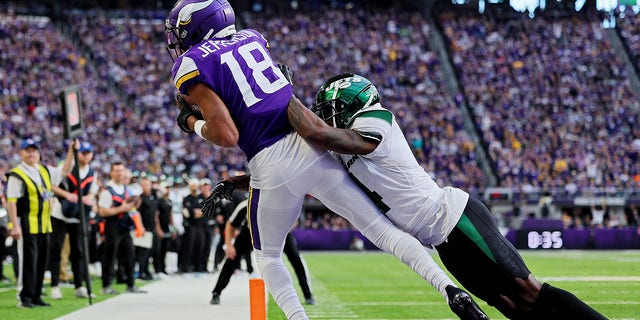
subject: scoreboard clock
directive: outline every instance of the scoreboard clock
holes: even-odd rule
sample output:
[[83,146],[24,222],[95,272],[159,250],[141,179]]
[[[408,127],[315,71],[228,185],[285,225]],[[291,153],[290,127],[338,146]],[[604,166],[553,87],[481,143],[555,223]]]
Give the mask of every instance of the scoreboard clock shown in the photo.
[[515,245],[517,249],[540,249],[547,250],[562,249],[564,244],[563,239],[563,234],[561,230],[546,230],[539,229],[535,230],[520,230],[516,231],[516,241]]

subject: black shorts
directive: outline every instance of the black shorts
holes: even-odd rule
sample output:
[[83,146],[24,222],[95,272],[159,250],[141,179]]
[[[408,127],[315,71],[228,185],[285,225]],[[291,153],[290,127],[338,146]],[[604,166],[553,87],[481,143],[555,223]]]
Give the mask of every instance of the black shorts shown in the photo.
[[496,306],[501,304],[500,295],[515,296],[522,291],[521,286],[516,283],[515,278],[527,279],[531,273],[515,248],[500,232],[489,210],[483,203],[476,199],[470,198],[460,220],[445,242],[436,247],[442,261],[446,267],[461,284],[472,293],[491,305]]

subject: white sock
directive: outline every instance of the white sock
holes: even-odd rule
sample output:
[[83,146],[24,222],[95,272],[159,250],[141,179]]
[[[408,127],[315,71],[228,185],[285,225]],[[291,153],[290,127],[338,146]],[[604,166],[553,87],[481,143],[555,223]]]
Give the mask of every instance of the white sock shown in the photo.
[[427,250],[416,238],[392,225],[390,221],[380,218],[373,222],[361,232],[377,246],[384,251],[392,254],[408,266],[439,291],[446,301],[448,301],[445,288],[449,285],[456,286],[453,282],[433,259]]

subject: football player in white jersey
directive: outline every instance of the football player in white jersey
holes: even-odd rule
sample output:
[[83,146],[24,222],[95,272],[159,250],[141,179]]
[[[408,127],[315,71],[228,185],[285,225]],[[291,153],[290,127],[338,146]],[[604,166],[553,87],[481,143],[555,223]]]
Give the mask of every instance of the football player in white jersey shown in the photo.
[[517,251],[499,231],[487,207],[460,189],[438,186],[417,162],[393,114],[381,105],[378,91],[368,79],[355,74],[341,74],[326,81],[317,94],[315,106],[310,111],[295,99],[290,102],[288,112],[289,120],[299,134],[315,145],[335,152],[354,180],[370,197],[382,212],[395,224],[418,239],[426,246],[435,247],[448,270],[460,281],[463,286],[511,319],[607,319],[570,293],[540,282],[534,278]]

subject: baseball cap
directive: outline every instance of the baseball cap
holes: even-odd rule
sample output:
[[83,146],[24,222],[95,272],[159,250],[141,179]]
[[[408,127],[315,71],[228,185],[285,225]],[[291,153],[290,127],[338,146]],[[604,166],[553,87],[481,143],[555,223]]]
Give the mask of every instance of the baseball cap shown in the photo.
[[34,147],[37,149],[39,149],[39,145],[38,144],[34,139],[30,138],[23,140],[20,146],[20,149],[23,150],[30,147]]
[[210,179],[206,178],[200,180],[200,185],[212,185],[212,183]]
[[81,143],[79,148],[78,151],[81,152],[93,152],[93,146],[90,142],[86,142],[86,141]]

